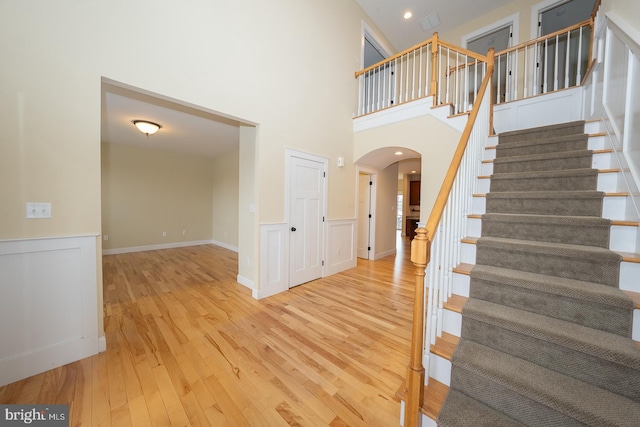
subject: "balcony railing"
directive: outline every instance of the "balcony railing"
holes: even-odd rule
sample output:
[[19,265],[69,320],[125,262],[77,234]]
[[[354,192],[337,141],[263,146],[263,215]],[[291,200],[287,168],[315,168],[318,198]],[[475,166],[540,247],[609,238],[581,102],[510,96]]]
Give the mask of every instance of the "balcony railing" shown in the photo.
[[356,73],[360,89],[357,116],[361,116],[427,97],[432,96],[434,106],[450,104],[452,108],[452,114],[466,113],[470,110],[477,96],[477,92],[486,72],[487,57],[455,46],[437,39],[439,34],[435,33],[430,39]]
[[577,86],[581,84],[590,63],[590,49],[592,29],[592,20],[588,20],[567,28],[496,53],[495,62],[492,103],[496,104],[522,99],[537,95]]

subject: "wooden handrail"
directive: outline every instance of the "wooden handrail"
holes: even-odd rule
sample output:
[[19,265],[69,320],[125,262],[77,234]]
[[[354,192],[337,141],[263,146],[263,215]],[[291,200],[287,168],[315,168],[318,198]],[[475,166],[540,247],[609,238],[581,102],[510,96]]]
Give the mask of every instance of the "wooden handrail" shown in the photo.
[[486,56],[482,55],[460,47],[458,47],[452,44],[438,39],[437,32],[432,37],[405,50],[368,67],[362,70],[355,72],[353,76],[357,77],[394,60],[414,51],[420,49],[433,43],[437,46],[442,46],[450,49],[454,51],[468,56],[481,61],[486,62],[487,58]]
[[419,425],[420,410],[423,404],[425,371],[422,361],[422,354],[424,346],[424,286],[425,268],[429,264],[432,239],[442,215],[469,140],[484,97],[492,77],[494,64],[494,50],[490,49],[486,58],[487,70],[468,120],[430,215],[425,228],[419,227],[416,231],[417,235],[411,243],[411,260],[416,268],[415,281],[412,336],[409,365],[407,369],[407,388],[404,426],[414,427]]
[[354,73],[355,78],[359,77],[360,75],[364,74],[373,69],[374,69],[405,55],[415,50],[419,49],[428,45],[432,42],[433,37],[432,37],[407,49],[388,58],[383,59],[383,60],[364,69]]
[[591,20],[589,19],[560,30],[554,32],[547,35],[536,38],[519,44],[519,45],[508,48],[499,52],[495,53],[495,57],[500,56],[525,48],[525,47],[537,44],[549,39],[554,38],[559,35],[562,35],[580,28],[581,27],[590,26]]
[[477,59],[480,61],[485,62],[487,61],[487,56],[459,47],[445,41],[439,41],[440,45],[472,58]]
[[[452,187],[464,153],[466,149],[471,132],[480,108],[480,102],[477,102],[473,107],[466,125],[464,129],[450,165],[431,212],[426,224],[427,236],[433,236],[439,223]],[[477,99],[479,100],[483,98],[493,74],[495,52],[491,48],[487,57],[487,72],[478,92]]]

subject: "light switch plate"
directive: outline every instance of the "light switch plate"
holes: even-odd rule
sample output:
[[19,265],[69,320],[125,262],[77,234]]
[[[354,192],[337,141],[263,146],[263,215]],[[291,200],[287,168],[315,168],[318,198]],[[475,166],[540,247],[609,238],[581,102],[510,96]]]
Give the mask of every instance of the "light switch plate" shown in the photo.
[[51,218],[51,203],[31,202],[26,202],[26,219],[40,219]]

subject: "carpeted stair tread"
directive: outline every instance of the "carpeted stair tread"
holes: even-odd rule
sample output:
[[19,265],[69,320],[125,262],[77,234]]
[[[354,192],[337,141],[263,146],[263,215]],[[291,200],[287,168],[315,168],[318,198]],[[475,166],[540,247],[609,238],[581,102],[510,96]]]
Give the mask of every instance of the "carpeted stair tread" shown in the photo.
[[467,426],[472,427],[523,427],[524,425],[501,413],[455,390],[450,390],[447,397],[447,404],[443,406],[437,421],[438,426],[445,427],[462,427]]
[[[495,268],[495,270],[511,272],[510,276],[474,274],[471,278],[470,297],[540,314],[619,335],[628,338],[631,334],[633,318],[628,299],[623,299],[616,288],[592,283],[511,270]],[[617,291],[616,295],[602,294],[599,290]],[[530,280],[526,275],[538,276]],[[495,267],[481,266],[490,269]]]
[[553,215],[588,216],[601,216],[605,192],[589,191],[540,191],[536,192],[526,191],[513,191],[511,192],[492,192],[486,194],[486,213],[507,213]]
[[493,173],[501,173],[533,171],[564,169],[574,169],[591,168],[592,164],[592,156],[593,152],[590,150],[579,150],[575,151],[569,151],[505,157],[501,158],[497,158],[493,160]]
[[508,156],[519,156],[568,151],[588,150],[588,135],[584,134],[577,135],[573,135],[555,136],[547,138],[534,140],[524,140],[509,142],[503,142],[501,139],[496,147],[496,160]]
[[553,136],[558,136],[580,134],[584,133],[585,121],[581,120],[576,121],[551,125],[501,132],[499,135],[499,141],[503,143],[506,142],[532,139],[536,140],[542,138]]
[[611,221],[600,217],[556,215],[543,215],[496,213],[482,214],[482,236],[509,238],[523,240],[532,240],[561,243],[579,244],[590,246],[609,247],[609,241]]
[[[640,349],[628,338],[536,314],[479,300],[474,300],[468,304],[467,312],[462,323],[461,337],[492,348],[510,355],[621,395],[640,403],[640,390],[637,386],[640,382]],[[621,347],[620,343],[625,343],[627,347]]]
[[618,269],[622,257],[618,254],[607,249],[597,247],[532,241],[489,237],[480,237],[476,243],[476,264],[481,264],[566,278],[589,281],[610,286],[617,286],[619,276]]
[[471,298],[467,302],[463,310],[464,316],[503,328],[515,332],[537,338],[614,363],[634,369],[640,370],[640,349],[630,340],[620,336],[562,320],[477,299]]
[[453,358],[452,379],[452,389],[461,391],[467,395],[527,425],[547,426],[552,425],[564,426],[584,424],[594,426],[635,426],[640,418],[640,404],[624,397],[584,382],[462,338]]
[[491,177],[490,187],[491,192],[512,191],[563,191],[567,190],[576,191],[583,191],[596,190],[597,185],[598,171],[590,168],[588,169],[576,169],[526,172],[494,173]]

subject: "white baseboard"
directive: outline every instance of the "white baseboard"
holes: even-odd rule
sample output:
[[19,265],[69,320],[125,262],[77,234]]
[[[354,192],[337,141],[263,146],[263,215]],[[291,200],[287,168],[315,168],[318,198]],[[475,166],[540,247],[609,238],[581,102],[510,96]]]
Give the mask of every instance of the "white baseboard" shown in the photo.
[[397,251],[395,248],[393,249],[376,254],[374,256],[373,260],[377,260],[388,256],[394,255],[398,252]]
[[131,247],[124,248],[108,249],[102,251],[102,255],[111,255],[129,253],[147,251],[166,249],[185,247],[202,245],[211,244],[215,244],[224,247],[220,244],[212,240],[200,240],[202,241],[197,241],[179,242],[163,244]]
[[235,246],[222,242],[215,240],[214,239],[211,243],[215,245],[229,250],[237,253],[239,252],[239,248]]
[[237,282],[246,287],[250,289],[254,290],[254,281],[238,274],[237,277]]
[[104,336],[100,336],[98,339],[98,352],[101,352],[99,353],[105,352],[107,348],[106,337]]

